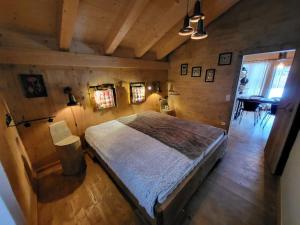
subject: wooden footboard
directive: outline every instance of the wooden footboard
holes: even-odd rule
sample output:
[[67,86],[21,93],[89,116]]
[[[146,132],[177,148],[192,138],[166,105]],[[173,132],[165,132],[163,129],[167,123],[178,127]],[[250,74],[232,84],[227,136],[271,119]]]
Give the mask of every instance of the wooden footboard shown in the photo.
[[104,168],[125,198],[126,198],[133,207],[137,209],[138,214],[148,223],[154,225],[173,225],[177,223],[181,220],[184,215],[184,208],[192,196],[219,159],[223,158],[227,144],[227,136],[226,134],[216,147],[209,154],[177,188],[172,193],[162,204],[158,203],[155,206],[155,219],[153,219],[149,216],[144,208],[139,205],[138,201],[131,193],[128,189],[118,177],[95,151],[95,150],[91,148],[90,156],[93,155],[100,163],[103,168]]
[[208,174],[214,166],[218,160],[222,158],[225,152],[227,144],[227,134],[216,148],[215,151],[210,152],[209,156],[198,165],[193,171],[174,191],[167,199],[164,203],[155,205],[156,219],[156,225],[173,225],[181,221],[184,214],[184,208],[195,192]]

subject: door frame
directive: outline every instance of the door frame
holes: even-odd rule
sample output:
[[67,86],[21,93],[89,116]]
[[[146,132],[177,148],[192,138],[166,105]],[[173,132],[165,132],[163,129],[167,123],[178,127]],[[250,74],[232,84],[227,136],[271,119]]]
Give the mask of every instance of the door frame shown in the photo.
[[[265,160],[272,174],[281,175],[288,157],[285,156],[289,154],[290,149],[286,148],[291,145],[292,145],[294,140],[290,137],[289,144],[290,145],[286,145],[287,140],[292,127],[293,122],[294,122],[299,103],[299,98],[298,100],[296,95],[295,100],[293,106],[286,107],[279,104],[279,108],[281,107],[287,110],[292,111],[289,120],[291,121],[287,124],[287,132],[283,135],[278,129],[273,129],[275,124],[286,123],[286,120],[281,120],[281,116],[277,115],[274,121],[272,129],[269,136],[267,144],[264,150],[265,152]],[[264,47],[254,48],[245,49],[238,52],[238,56],[236,66],[234,70],[235,75],[233,85],[231,104],[229,117],[228,132],[230,128],[232,121],[235,103],[240,74],[244,56],[247,55],[281,51],[295,50],[295,55],[292,63],[291,68],[288,79],[292,79],[290,75],[292,71],[292,73],[297,73],[297,66],[295,72],[293,69],[297,64],[297,55],[300,59],[300,43],[297,45],[277,45]],[[272,145],[272,140],[270,140],[270,136],[274,137],[278,135],[280,132],[281,133],[282,141],[281,146],[276,146]],[[296,83],[297,86],[300,91],[300,83]],[[289,89],[289,86],[285,86],[285,89]],[[287,81],[286,85],[289,85],[289,82]],[[299,73],[300,75],[300,68],[298,68]]]

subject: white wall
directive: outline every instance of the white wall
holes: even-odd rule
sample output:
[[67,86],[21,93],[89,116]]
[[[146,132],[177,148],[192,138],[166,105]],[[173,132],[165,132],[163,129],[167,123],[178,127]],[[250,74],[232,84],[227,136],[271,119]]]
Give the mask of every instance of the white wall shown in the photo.
[[300,133],[299,131],[296,139],[292,149],[282,176],[281,179],[281,225],[300,225]]
[[16,199],[5,172],[2,166],[1,161],[0,163],[0,219],[0,225],[21,225],[25,224],[24,216],[23,215],[20,207]]

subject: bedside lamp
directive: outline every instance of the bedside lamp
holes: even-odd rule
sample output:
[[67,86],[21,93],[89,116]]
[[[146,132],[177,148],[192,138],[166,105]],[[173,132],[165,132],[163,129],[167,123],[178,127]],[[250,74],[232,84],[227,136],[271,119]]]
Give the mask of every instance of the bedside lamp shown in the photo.
[[67,94],[68,94],[68,101],[67,106],[74,106],[78,104],[78,103],[75,97],[72,93],[72,88],[70,87],[65,87],[64,89],[64,93]]

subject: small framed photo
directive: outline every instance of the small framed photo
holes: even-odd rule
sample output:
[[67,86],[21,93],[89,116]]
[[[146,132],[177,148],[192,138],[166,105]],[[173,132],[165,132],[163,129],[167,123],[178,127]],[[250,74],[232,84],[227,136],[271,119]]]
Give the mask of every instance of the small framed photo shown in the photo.
[[232,59],[232,52],[225,52],[227,53],[223,53],[219,54],[218,66],[219,65],[231,65]]
[[188,64],[181,64],[181,75],[187,75],[188,73]]
[[200,66],[196,66],[198,67],[192,67],[192,70],[191,77],[201,77],[201,75],[202,67]]
[[214,69],[207,69],[206,71],[205,82],[214,82],[214,79],[216,70]]
[[39,74],[21,74],[19,75],[23,90],[26,98],[45,97],[47,97],[47,91],[44,83],[43,76]]

